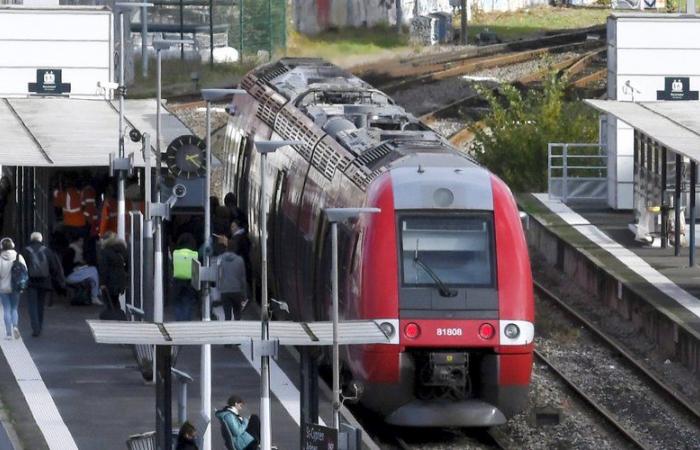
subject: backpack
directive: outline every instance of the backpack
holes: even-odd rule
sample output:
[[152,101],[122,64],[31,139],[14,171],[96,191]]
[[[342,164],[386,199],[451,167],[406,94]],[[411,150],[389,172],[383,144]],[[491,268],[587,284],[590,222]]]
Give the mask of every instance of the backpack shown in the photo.
[[225,253],[218,258],[217,264],[218,268],[217,287],[221,293],[241,292],[242,288],[238,280],[234,275],[237,264],[237,260],[238,256],[229,253]]
[[16,257],[12,264],[11,271],[11,287],[13,293],[19,293],[23,292],[27,288],[29,280],[29,275],[26,267],[19,259],[19,253],[17,253]]
[[49,261],[46,252],[46,248],[42,246],[37,252],[31,247],[27,247],[26,249],[30,257],[28,267],[28,271],[30,278],[47,278],[50,276]]

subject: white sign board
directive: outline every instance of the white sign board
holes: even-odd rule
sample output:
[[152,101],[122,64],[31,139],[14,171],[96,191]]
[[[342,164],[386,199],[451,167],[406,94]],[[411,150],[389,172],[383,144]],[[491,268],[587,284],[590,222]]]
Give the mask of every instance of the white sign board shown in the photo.
[[44,7],[0,6],[0,93],[0,97],[55,96],[67,96],[79,98],[106,98],[104,92],[98,88],[97,83],[111,81],[113,77],[112,57],[113,53],[113,41],[112,12],[105,7]]

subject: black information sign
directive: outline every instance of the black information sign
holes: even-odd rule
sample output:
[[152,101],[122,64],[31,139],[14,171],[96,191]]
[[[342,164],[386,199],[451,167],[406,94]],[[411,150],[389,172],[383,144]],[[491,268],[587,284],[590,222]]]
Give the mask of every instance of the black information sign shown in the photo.
[[323,426],[311,423],[304,423],[302,427],[302,450],[337,450],[338,446],[338,434],[336,429]]
[[689,85],[689,77],[665,77],[665,89],[662,91],[657,91],[657,100],[699,100],[698,91],[691,91]]
[[71,92],[71,83],[62,83],[62,69],[37,69],[36,78],[36,82],[32,83],[33,82],[28,83],[28,91],[38,94],[45,95],[59,95],[66,94]]

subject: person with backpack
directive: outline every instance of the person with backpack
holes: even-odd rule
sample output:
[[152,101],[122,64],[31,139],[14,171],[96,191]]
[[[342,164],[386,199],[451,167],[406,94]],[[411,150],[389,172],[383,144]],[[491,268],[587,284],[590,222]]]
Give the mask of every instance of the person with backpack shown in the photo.
[[247,288],[245,264],[243,258],[238,255],[238,242],[234,240],[230,240],[227,245],[227,250],[217,258],[217,287],[221,295],[221,300],[223,305],[225,320],[231,320],[233,315],[233,320],[241,320],[242,307],[243,303],[247,297]]
[[191,284],[192,261],[198,259],[198,253],[195,249],[197,244],[191,233],[183,233],[178,239],[175,249],[172,254],[173,266],[173,279],[175,317],[176,321],[188,321],[192,319],[193,310],[197,303],[198,298],[198,294]]
[[44,307],[47,298],[53,290],[52,275],[62,271],[62,268],[56,267],[58,260],[50,249],[43,244],[43,237],[41,233],[37,232],[33,232],[30,236],[30,242],[23,250],[22,255],[27,263],[29,282],[27,290],[28,306],[29,311],[33,337],[38,337],[41,333],[43,325]]
[[27,287],[29,279],[27,268],[23,257],[15,251],[14,243],[11,238],[5,237],[0,242],[0,299],[2,302],[4,314],[4,320],[6,332],[6,339],[19,339],[20,335],[18,327],[18,308],[20,293]]
[[129,273],[127,272],[128,262],[128,252],[126,244],[124,240],[119,238],[115,233],[110,231],[106,233],[102,243],[102,247],[98,257],[98,265],[100,282],[107,292],[109,298],[103,300],[111,302],[108,306],[117,309],[121,309],[119,301],[119,296],[126,291],[129,279]]

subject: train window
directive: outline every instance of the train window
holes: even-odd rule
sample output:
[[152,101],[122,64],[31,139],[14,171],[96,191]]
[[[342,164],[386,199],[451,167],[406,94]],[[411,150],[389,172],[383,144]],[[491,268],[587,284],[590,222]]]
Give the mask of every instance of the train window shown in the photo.
[[494,255],[492,215],[487,213],[475,213],[462,215],[444,214],[407,215],[400,218],[400,223],[402,262],[402,278],[404,286],[431,286],[439,282],[447,285],[488,287],[494,285]]

